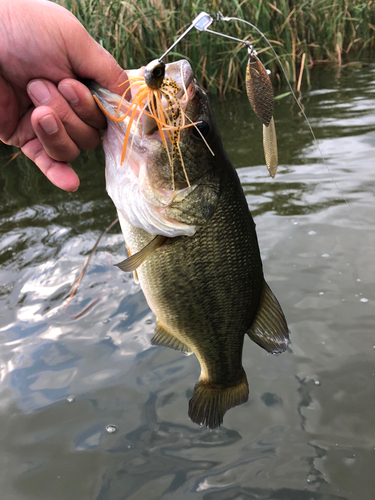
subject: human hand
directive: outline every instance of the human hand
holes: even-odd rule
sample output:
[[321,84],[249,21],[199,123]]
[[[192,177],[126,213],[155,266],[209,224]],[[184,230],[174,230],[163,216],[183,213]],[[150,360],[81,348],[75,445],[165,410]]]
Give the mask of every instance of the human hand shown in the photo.
[[101,86],[118,93],[118,85],[127,79],[126,74],[107,51],[94,41],[75,17],[64,8],[46,0],[0,0],[0,106],[0,140],[7,144],[19,147],[57,187],[69,191],[75,191],[79,185],[78,176],[67,163],[77,157],[81,149],[94,149],[100,141],[100,130],[106,127],[106,120],[93,99],[90,92],[77,78],[95,79]]

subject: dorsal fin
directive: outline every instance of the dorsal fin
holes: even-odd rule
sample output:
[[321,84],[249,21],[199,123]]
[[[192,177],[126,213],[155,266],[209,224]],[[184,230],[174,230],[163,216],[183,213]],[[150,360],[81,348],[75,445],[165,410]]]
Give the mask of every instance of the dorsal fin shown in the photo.
[[132,255],[123,261],[115,265],[125,272],[130,272],[134,271],[146,260],[148,256],[158,248],[164,244],[168,237],[162,235],[158,235],[153,239],[142,249],[138,252]]
[[191,348],[189,347],[171,334],[157,321],[155,330],[154,335],[151,340],[151,344],[157,346],[162,346],[171,348],[182,352],[186,354],[191,354],[192,352]]
[[252,340],[267,351],[273,353],[279,353],[283,352],[287,349],[289,341],[289,332],[286,320],[284,314],[278,301],[266,282],[264,283],[261,300],[259,306],[256,316],[248,332],[247,333]]

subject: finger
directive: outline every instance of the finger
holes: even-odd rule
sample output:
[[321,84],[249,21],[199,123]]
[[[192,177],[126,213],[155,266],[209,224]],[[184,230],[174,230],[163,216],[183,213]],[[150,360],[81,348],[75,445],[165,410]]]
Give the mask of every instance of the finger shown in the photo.
[[68,162],[74,160],[79,154],[80,150],[78,147],[68,134],[58,115],[52,108],[45,106],[35,108],[31,116],[31,123],[37,136],[48,156],[57,161],[64,162]]
[[38,138],[28,142],[21,148],[24,154],[34,162],[48,179],[56,186],[65,191],[76,191],[79,186],[79,179],[77,175],[71,167],[65,163],[57,162],[50,157],[49,157]]
[[106,129],[106,121],[105,117],[96,104],[89,89],[82,83],[76,80],[68,78],[61,81],[58,85],[58,90],[69,104],[79,118],[84,122],[94,128],[101,130]]
[[6,144],[21,148],[25,143],[35,138],[36,134],[32,126],[31,121],[31,116],[34,108],[32,107],[20,118],[16,127],[16,128],[13,132],[13,134],[3,141]]
[[13,90],[10,86],[4,79],[0,77],[0,111],[1,109],[0,118],[0,141],[7,142],[13,134],[17,126],[19,117],[19,108],[17,100]]
[[[78,77],[95,80],[100,85],[107,89],[120,95],[126,88],[129,84],[119,88],[120,84],[127,80],[127,74],[119,65],[116,61],[103,47],[93,40],[81,24],[80,29],[76,26],[72,36],[67,36],[65,41],[68,56],[74,72]],[[80,50],[76,49],[78,45]]]
[[[100,143],[100,138],[98,130],[92,127],[80,119],[72,108],[53,83],[47,80],[40,79],[33,80],[27,85],[27,90],[35,106],[47,106],[53,108],[54,112],[58,115],[65,128],[66,133],[75,144],[81,149],[89,150],[94,148]],[[60,146],[55,135],[51,137],[49,129],[46,136],[42,131],[36,133],[43,144],[49,151],[50,156],[62,161],[71,161],[68,159],[55,154],[60,155],[60,151],[53,152],[53,148]],[[64,134],[60,132],[60,138],[65,140]],[[73,150],[73,144],[70,144],[69,149]],[[98,114],[96,110],[94,116],[97,119]],[[88,96],[90,100],[93,97]],[[67,145],[65,141],[63,146]]]

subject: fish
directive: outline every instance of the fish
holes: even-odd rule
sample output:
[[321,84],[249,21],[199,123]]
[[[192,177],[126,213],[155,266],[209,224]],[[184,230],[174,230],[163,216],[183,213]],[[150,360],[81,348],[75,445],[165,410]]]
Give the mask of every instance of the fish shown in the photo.
[[[149,126],[150,116],[139,106],[132,120],[127,115],[123,121],[111,120],[110,115],[125,116],[137,92],[137,84],[129,88],[119,107],[120,97],[96,85],[90,88],[106,112],[108,124],[103,141],[106,163],[106,188],[117,210],[129,257],[117,266],[127,272],[134,272],[149,305],[156,317],[156,328],[150,344],[172,348],[185,354],[194,354],[200,363],[201,373],[189,403],[188,415],[195,424],[212,429],[219,427],[223,422],[224,414],[231,408],[247,402],[249,394],[247,377],[242,364],[242,354],[245,335],[269,353],[282,353],[288,348],[289,330],[281,307],[265,280],[255,225],[237,173],[224,149],[219,131],[215,123],[207,95],[194,79],[192,68],[186,59],[165,65],[165,78],[176,83],[176,102],[187,123],[194,124],[179,131],[179,147],[190,182],[188,184],[183,167],[177,156],[174,161],[174,178],[172,183],[170,159],[159,130]],[[127,71],[130,80],[144,76],[145,67]],[[122,163],[121,152],[125,135],[132,144]],[[166,115],[174,113],[166,98],[162,103]]]
[[267,168],[272,178],[275,177],[278,164],[278,156],[276,132],[273,115],[274,101],[274,95],[271,81],[267,71],[253,50],[249,49],[250,54],[246,70],[246,88],[249,101],[252,108],[256,115],[263,124],[263,143],[265,159]]

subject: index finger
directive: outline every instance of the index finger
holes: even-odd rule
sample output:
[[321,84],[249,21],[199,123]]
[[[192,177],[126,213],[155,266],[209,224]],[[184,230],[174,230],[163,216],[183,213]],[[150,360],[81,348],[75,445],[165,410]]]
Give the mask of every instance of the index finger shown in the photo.
[[76,191],[78,188],[80,183],[77,175],[71,167],[67,164],[62,162],[58,162],[49,157],[38,138],[35,138],[24,145],[21,149],[25,155],[33,161],[50,181],[56,186],[65,191]]

